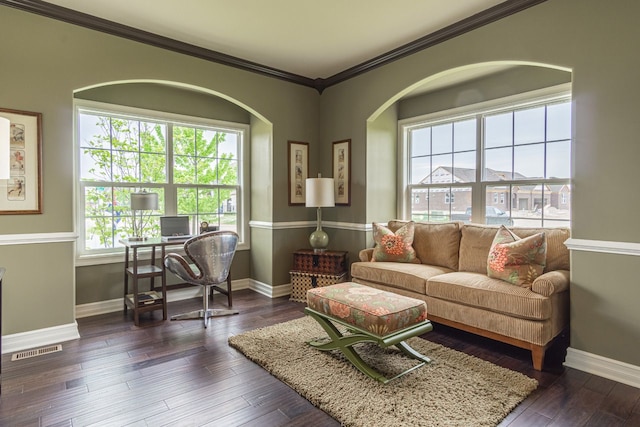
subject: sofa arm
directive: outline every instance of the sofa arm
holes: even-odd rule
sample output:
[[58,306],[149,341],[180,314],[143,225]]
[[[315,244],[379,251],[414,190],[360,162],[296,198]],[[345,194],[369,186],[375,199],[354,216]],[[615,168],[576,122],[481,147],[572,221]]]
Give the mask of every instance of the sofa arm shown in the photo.
[[363,262],[368,262],[371,260],[373,253],[374,248],[366,248],[368,249],[364,249],[359,252],[359,260]]
[[531,287],[532,291],[547,297],[555,293],[559,293],[568,290],[570,281],[570,273],[566,270],[555,270],[543,274],[534,280]]

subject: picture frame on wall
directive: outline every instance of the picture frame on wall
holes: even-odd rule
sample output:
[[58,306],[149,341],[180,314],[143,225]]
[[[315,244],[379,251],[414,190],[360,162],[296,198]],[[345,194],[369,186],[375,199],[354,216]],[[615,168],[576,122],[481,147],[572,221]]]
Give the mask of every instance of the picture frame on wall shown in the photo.
[[333,142],[333,158],[332,162],[333,166],[333,174],[335,189],[335,205],[351,206],[351,175],[350,171],[351,167],[351,157],[350,153],[351,145],[351,139],[347,139],[345,140]]
[[296,141],[288,141],[288,191],[289,205],[293,206],[298,205],[305,205],[305,183],[308,176],[309,166],[309,143]]
[[0,180],[0,215],[31,214],[42,214],[42,117],[41,113],[16,110],[4,108],[0,108],[0,116],[10,120],[10,178],[6,180]]

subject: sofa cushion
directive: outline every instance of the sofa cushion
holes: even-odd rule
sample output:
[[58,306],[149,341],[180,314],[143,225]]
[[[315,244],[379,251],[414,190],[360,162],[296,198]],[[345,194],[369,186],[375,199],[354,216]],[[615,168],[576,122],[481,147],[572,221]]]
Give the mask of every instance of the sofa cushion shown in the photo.
[[382,225],[373,222],[373,232],[375,245],[371,261],[376,262],[380,261],[385,262],[420,263],[420,260],[416,258],[416,253],[412,245],[414,238],[414,222],[408,222],[394,232]]
[[552,312],[552,302],[549,298],[534,292],[527,288],[512,285],[502,280],[490,278],[486,274],[465,272],[452,272],[432,277],[427,280],[426,291],[428,296],[458,303],[464,305],[484,309],[517,317],[534,320],[541,320],[550,319]]
[[514,285],[531,287],[532,282],[543,273],[546,262],[546,240],[544,231],[522,239],[502,225],[494,238],[487,261],[487,273],[489,277],[503,280]]
[[425,294],[426,284],[426,280],[431,277],[445,273],[451,272],[453,270],[437,266],[431,266],[423,264],[393,263],[395,262],[356,262],[351,265],[351,276],[355,279],[361,279],[368,282],[378,283],[400,289],[408,290],[423,295]]
[[[482,273],[486,274],[488,254],[499,227],[476,224],[464,224],[461,230],[459,271]],[[563,243],[571,236],[569,230],[565,228],[527,228],[514,227],[508,228],[521,238],[527,237],[545,231],[547,243],[547,260],[544,272],[570,269],[569,250]]]
[[[461,223],[457,222],[445,223],[436,223],[414,222],[415,226],[413,246],[417,256],[423,264],[444,267],[453,270],[458,270],[458,260],[461,234],[460,229]],[[394,220],[388,222],[389,229],[396,230],[403,226],[407,221]]]

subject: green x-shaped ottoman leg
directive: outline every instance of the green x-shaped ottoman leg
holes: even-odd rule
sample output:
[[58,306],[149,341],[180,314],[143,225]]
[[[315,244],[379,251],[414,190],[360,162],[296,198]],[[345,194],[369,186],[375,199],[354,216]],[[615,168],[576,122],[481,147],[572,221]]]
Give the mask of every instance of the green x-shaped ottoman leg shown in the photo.
[[[324,315],[307,307],[304,311],[319,323],[327,333],[331,341],[327,342],[321,341],[310,341],[310,345],[320,350],[325,351],[339,349],[356,368],[371,378],[386,384],[390,381],[406,374],[429,363],[430,359],[410,347],[405,341],[409,338],[423,334],[432,330],[432,324],[427,320],[423,321],[408,328],[381,337],[364,330],[343,322],[338,319]],[[406,370],[391,378],[387,378],[367,364],[351,346],[361,342],[373,342],[384,348],[394,344],[405,356],[421,361],[421,363]],[[337,329],[333,322],[344,325],[351,333],[344,335]]]

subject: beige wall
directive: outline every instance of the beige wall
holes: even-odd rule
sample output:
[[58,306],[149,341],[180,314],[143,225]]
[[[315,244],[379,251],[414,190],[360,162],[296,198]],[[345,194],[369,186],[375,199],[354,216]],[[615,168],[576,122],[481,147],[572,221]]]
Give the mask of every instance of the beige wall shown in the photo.
[[[8,66],[0,67],[0,97],[3,107],[43,112],[44,123],[45,214],[38,216],[13,216],[0,218],[0,233],[44,233],[73,231],[72,118],[71,100],[74,89],[115,80],[145,79],[181,82],[210,90],[244,107],[261,121],[251,154],[257,177],[252,175],[252,219],[274,223],[314,219],[314,210],[287,206],[286,140],[310,141],[311,172],[331,176],[331,141],[352,139],[352,206],[324,210],[324,219],[337,225],[327,230],[332,240],[331,248],[349,250],[352,257],[370,239],[365,224],[395,212],[395,200],[379,168],[384,163],[377,149],[391,154],[395,136],[392,116],[398,114],[397,101],[414,87],[447,70],[491,62],[543,64],[571,71],[574,105],[573,238],[640,243],[640,229],[636,225],[640,199],[614,210],[620,194],[635,194],[637,162],[640,157],[640,122],[635,111],[640,88],[636,81],[640,60],[634,49],[640,34],[635,18],[640,14],[640,4],[633,0],[616,0],[615,5],[599,0],[551,0],[324,90],[321,96],[310,89],[131,42],[3,7],[0,16],[0,34],[14,42],[0,45],[0,57]],[[571,335],[573,348],[640,366],[640,354],[635,343],[640,342],[640,313],[632,303],[640,299],[640,288],[634,280],[640,258],[636,257],[579,251],[573,253]],[[27,326],[22,321],[24,309],[3,301],[3,334],[73,322],[75,272],[71,245],[0,246],[0,256],[8,270],[3,292],[21,303],[32,302],[32,318]],[[252,228],[253,244],[249,260],[251,278],[276,286],[287,281],[287,261],[294,246],[305,247],[308,230],[267,229]],[[57,270],[56,281],[46,280],[43,273],[32,278],[33,253],[37,254],[41,271]],[[49,301],[28,299],[32,289],[44,290],[59,299],[53,308]],[[62,251],[47,257],[48,250]]]

